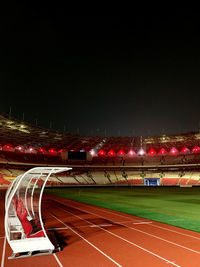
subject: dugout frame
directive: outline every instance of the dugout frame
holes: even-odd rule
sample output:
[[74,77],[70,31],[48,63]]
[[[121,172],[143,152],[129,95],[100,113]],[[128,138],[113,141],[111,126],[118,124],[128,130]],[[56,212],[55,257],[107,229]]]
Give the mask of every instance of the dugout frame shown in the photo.
[[42,197],[45,186],[50,176],[63,172],[71,170],[71,168],[65,167],[36,167],[29,170],[22,175],[17,176],[10,185],[6,193],[5,200],[5,232],[6,238],[13,252],[9,259],[39,255],[49,254],[53,253],[55,247],[50,240],[44,227],[44,224],[41,212]]

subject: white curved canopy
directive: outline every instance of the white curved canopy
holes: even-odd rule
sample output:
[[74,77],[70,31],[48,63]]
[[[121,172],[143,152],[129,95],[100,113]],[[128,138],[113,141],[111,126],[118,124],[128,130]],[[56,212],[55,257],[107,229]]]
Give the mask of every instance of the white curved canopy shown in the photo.
[[46,231],[43,224],[41,212],[41,204],[43,192],[47,181],[51,175],[70,170],[72,168],[62,167],[37,167],[31,169],[22,175],[18,176],[11,184],[7,191],[6,195],[5,204],[5,231],[7,240],[9,244],[13,251],[13,255],[9,258],[14,258],[21,255],[26,256],[31,256],[33,252],[38,251],[42,254],[48,254],[53,252],[54,246],[49,239]]

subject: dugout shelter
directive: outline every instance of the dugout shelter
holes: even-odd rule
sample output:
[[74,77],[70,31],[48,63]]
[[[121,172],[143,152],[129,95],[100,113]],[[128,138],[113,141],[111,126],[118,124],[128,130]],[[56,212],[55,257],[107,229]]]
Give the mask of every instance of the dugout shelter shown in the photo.
[[70,170],[72,168],[62,167],[36,167],[29,170],[22,175],[19,176],[14,179],[7,191],[5,201],[5,232],[7,240],[13,252],[12,256],[9,257],[10,259],[29,256],[49,254],[53,253],[55,247],[48,235],[47,231],[44,226],[44,223],[41,212],[42,197],[44,189],[48,179],[53,175],[56,177],[55,175],[62,172]]

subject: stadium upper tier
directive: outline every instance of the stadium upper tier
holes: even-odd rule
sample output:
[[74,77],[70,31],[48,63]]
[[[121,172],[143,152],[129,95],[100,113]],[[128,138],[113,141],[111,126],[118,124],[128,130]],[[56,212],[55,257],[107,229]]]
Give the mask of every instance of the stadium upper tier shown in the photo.
[[[171,135],[169,136],[165,135],[154,137],[148,137],[144,138],[135,136],[129,137],[106,137],[86,136],[76,135],[68,133],[49,130],[36,126],[20,121],[12,119],[5,115],[0,115],[0,143],[1,157],[3,160],[3,152],[22,154],[29,156],[30,154],[52,156],[57,157],[64,151],[82,151],[89,152],[93,158],[120,158],[143,157],[154,157],[157,155],[161,157],[175,155],[193,155],[200,154],[200,133],[191,133],[176,135]],[[36,161],[41,158],[35,158]]]

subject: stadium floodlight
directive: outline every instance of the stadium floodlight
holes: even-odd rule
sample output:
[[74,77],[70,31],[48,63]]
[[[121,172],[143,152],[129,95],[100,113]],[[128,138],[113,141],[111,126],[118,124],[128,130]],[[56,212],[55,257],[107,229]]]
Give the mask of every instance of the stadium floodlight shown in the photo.
[[190,153],[190,151],[187,147],[183,147],[181,151],[181,153],[186,154],[186,153]]
[[143,148],[139,148],[141,149],[138,151],[138,155],[142,156],[146,153],[145,152]]
[[105,156],[105,154],[106,154],[104,150],[103,149],[101,150],[97,153],[101,156]]
[[124,149],[120,149],[117,154],[121,156],[124,156],[125,154],[126,153],[122,150]]
[[112,150],[111,149],[108,153],[109,156],[114,157],[115,156],[115,152]]
[[134,150],[130,149],[128,153],[128,155],[132,156],[135,155],[135,154]]
[[42,148],[41,147],[38,151],[42,153],[44,153],[46,151]]
[[95,150],[93,149],[91,149],[90,152],[91,156],[95,156],[96,154]]
[[200,151],[200,147],[199,146],[195,146],[192,150],[193,153],[199,153]]
[[163,148],[162,147],[159,153],[159,154],[164,156],[165,155],[167,154],[167,151]]
[[52,148],[48,150],[48,153],[51,155],[57,155],[59,153],[53,148]]
[[19,145],[20,146],[18,146],[14,149],[17,150],[21,152],[25,151],[24,150],[24,148],[23,147]]
[[148,153],[149,155],[154,156],[156,153],[156,151],[152,148],[151,148]]
[[7,149],[9,149],[13,146],[6,144],[8,145],[4,145],[4,148]]
[[174,147],[172,147],[170,151],[171,154],[175,154],[179,151]]

